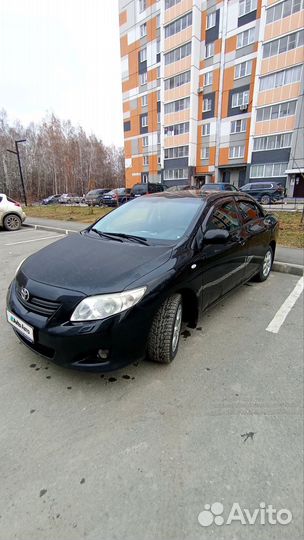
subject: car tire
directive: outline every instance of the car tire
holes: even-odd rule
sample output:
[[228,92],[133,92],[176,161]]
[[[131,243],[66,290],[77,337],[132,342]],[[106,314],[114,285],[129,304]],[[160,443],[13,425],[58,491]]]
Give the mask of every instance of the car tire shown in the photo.
[[269,195],[265,194],[266,195],[262,195],[261,199],[261,203],[265,205],[266,205],[271,203],[271,199]]
[[254,276],[254,280],[260,282],[266,281],[266,280],[269,276],[272,267],[273,261],[273,251],[271,247],[272,246],[269,246],[265,254],[258,273]]
[[180,294],[174,294],[166,299],[156,314],[153,321],[150,332],[147,351],[149,360],[160,363],[165,364],[171,363],[177,354],[180,337],[182,318],[182,298]]
[[10,214],[6,215],[3,221],[3,226],[6,231],[15,231],[20,229],[21,227],[22,222],[20,217],[18,215],[14,214]]

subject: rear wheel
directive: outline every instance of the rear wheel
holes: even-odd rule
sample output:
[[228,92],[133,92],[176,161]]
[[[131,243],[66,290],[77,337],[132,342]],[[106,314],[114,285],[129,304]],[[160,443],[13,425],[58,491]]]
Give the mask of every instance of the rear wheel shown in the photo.
[[4,218],[3,223],[4,229],[8,231],[15,231],[20,229],[21,228],[21,224],[22,222],[20,217],[15,214],[9,214]]
[[257,273],[255,277],[255,281],[261,282],[265,281],[268,277],[270,273],[272,267],[273,261],[273,251],[271,247],[269,246],[266,252],[263,260],[261,264],[259,272]]
[[180,337],[182,321],[182,298],[180,294],[175,294],[167,298],[158,311],[154,319],[152,324],[148,341],[148,356],[150,360],[160,363],[167,364],[171,363],[177,353]]
[[262,196],[261,199],[261,203],[266,205],[269,204],[270,204],[271,200],[270,196],[266,194]]

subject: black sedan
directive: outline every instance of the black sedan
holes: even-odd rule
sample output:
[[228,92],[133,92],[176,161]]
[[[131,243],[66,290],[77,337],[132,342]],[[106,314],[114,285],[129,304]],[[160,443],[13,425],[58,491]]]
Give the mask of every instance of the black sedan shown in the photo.
[[263,282],[269,276],[276,248],[278,225],[276,217],[265,214],[261,206],[248,196],[237,192],[205,193],[198,191],[166,192],[138,198],[110,213],[82,232],[69,236],[42,249],[23,262],[9,288],[7,299],[7,318],[19,338],[34,351],[61,365],[80,369],[105,371],[118,368],[146,356],[156,362],[169,363],[176,357],[183,320],[194,328],[201,313],[235,287],[253,278]]

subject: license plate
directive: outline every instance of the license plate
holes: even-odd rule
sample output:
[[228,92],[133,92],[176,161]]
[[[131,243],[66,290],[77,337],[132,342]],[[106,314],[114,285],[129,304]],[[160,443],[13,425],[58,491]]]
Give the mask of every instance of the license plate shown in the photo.
[[10,324],[17,329],[20,334],[21,334],[27,339],[32,342],[34,342],[34,331],[33,327],[24,322],[24,321],[8,310],[7,311],[7,319]]

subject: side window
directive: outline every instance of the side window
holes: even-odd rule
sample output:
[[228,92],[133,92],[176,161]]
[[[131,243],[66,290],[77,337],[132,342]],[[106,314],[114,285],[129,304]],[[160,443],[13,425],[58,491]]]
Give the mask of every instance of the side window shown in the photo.
[[239,229],[241,225],[239,219],[237,209],[235,204],[232,200],[216,207],[213,212],[207,223],[206,230],[215,229],[224,229],[229,232],[233,232],[234,230]]
[[258,206],[256,206],[253,202],[243,201],[238,201],[237,204],[240,211],[240,213],[245,223],[246,223],[252,220],[257,219],[263,216]]

